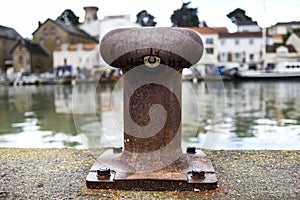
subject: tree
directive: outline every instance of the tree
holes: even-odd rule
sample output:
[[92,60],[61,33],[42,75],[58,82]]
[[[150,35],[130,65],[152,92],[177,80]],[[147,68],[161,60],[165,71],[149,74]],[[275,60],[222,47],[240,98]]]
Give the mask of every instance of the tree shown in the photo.
[[140,24],[142,26],[155,26],[157,22],[154,21],[154,19],[155,17],[147,12],[146,10],[143,10],[136,15],[137,17],[136,23]]
[[292,33],[300,33],[300,28],[295,28],[290,30],[289,31],[289,32],[284,35],[282,35],[283,44],[286,44],[286,42]]
[[72,10],[68,9],[67,9],[56,19],[59,21],[61,21],[68,25],[78,25],[79,23],[79,17],[76,16]]
[[197,9],[199,8],[188,8],[188,5],[191,3],[189,2],[187,3],[183,3],[181,8],[174,11],[172,15],[171,16],[171,21],[173,25],[171,26],[180,27],[188,27],[199,26],[199,19],[197,15]]
[[256,23],[257,25],[257,22],[253,21],[251,17],[247,16],[245,10],[238,8],[236,9],[228,14],[227,13],[227,17],[231,19],[232,22],[238,26],[239,25],[244,24],[248,24],[252,23],[250,24]]

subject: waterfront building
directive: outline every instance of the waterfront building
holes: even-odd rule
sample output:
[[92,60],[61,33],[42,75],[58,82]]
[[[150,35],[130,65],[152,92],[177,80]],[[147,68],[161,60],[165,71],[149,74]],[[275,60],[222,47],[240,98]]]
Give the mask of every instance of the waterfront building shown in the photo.
[[94,70],[100,66],[100,55],[99,48],[98,44],[94,43],[90,44],[86,43],[80,43],[74,44],[64,43],[55,49],[53,53],[53,62],[54,68],[58,68],[60,66],[68,65],[73,66],[73,68],[80,71],[85,72],[85,74],[90,74],[94,73]]
[[204,46],[205,52],[209,58],[210,59],[202,59],[202,61],[199,61],[203,64],[206,64],[217,63],[218,59],[218,49],[219,41],[218,43],[219,37],[219,33],[228,33],[228,31],[226,27],[187,27],[199,33],[202,40]]
[[[96,39],[100,42],[103,36],[110,31],[114,29],[121,28],[141,27],[141,25],[137,23],[131,21],[129,15],[118,15],[106,16],[102,19],[98,20],[97,14],[98,8],[96,7],[90,6],[92,7],[84,7],[85,13],[85,18],[83,23],[78,26],[79,28],[80,29],[86,32]],[[103,68],[108,66],[103,60],[100,55],[100,59],[98,63],[98,58],[96,59],[97,61],[94,65],[94,70],[96,70],[101,71],[101,67]],[[97,57],[97,55],[95,55],[91,57]],[[97,70],[95,66],[99,66]],[[96,53],[91,53],[94,54]],[[91,69],[93,68],[88,68]]]
[[48,18],[44,23],[39,23],[38,27],[33,33],[33,43],[35,43],[39,44],[48,50],[49,54],[51,58],[52,62],[51,64],[53,65],[53,52],[57,46],[58,47],[64,43],[76,44],[78,43],[97,44],[99,40],[97,40],[84,31],[78,28],[78,27],[71,24],[66,24],[62,22],[57,20],[53,20]]
[[[287,45],[293,45],[295,49],[296,49],[299,54],[300,57],[300,32],[293,32],[289,37],[286,42]],[[300,61],[299,59],[298,61]]]
[[[243,63],[247,63],[250,69],[258,69],[262,67],[261,65],[263,60],[264,45],[263,40],[263,32],[237,32],[233,33],[219,33],[219,47],[218,51],[219,55],[219,62],[225,63],[228,62]],[[272,38],[268,37],[267,42],[268,46],[273,44]]]
[[[284,42],[283,37],[288,34],[293,34],[294,31],[292,30],[299,29],[300,29],[300,21],[293,21],[289,22],[279,22],[274,25],[273,25],[268,28],[267,29],[268,34],[271,35],[274,40],[274,43],[282,43]],[[292,44],[294,43],[289,43]],[[299,50],[298,51],[299,53]]]
[[291,33],[293,29],[300,29],[300,21],[293,21],[289,22],[279,22],[274,25],[272,25],[272,26],[268,28],[268,34],[273,35],[284,35],[288,33]]
[[266,66],[265,64],[266,69],[274,69],[277,64],[284,62],[294,62],[298,61],[297,58],[299,58],[299,54],[296,50],[293,45],[279,44],[274,44],[272,45],[267,45],[266,48],[266,55],[265,60]]
[[18,40],[22,38],[22,36],[16,31],[12,28],[0,25],[0,50],[1,48],[0,55],[0,72],[1,72],[5,73],[8,68],[11,67],[12,67],[12,55],[11,50],[12,48]]
[[37,44],[35,44],[28,40],[22,39],[20,39],[11,50],[13,57],[13,64],[14,72],[23,72],[36,73],[40,73],[48,71],[52,71],[53,68],[51,64],[51,60],[48,51],[44,49],[44,48]]
[[102,38],[107,32],[108,32],[114,29],[119,28],[140,27],[141,27],[141,25],[137,23],[133,22],[130,21],[130,16],[128,15],[119,15],[105,16],[102,20],[98,20],[97,14],[98,8],[96,7],[84,7],[85,13],[85,18],[84,22],[80,25],[79,26],[80,29],[86,32],[96,39],[97,37],[100,42]]

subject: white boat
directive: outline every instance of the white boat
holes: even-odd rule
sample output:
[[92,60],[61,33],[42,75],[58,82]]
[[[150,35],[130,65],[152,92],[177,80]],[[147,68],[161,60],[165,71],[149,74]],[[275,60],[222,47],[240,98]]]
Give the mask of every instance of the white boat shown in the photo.
[[278,64],[277,64],[276,68],[272,69],[264,70],[239,70],[234,74],[235,78],[240,79],[273,79],[292,78],[300,78],[300,62],[283,62]]
[[184,68],[182,71],[182,80],[185,81],[192,81],[193,83],[197,83],[197,82],[202,80],[201,72],[195,67],[193,66],[189,68]]

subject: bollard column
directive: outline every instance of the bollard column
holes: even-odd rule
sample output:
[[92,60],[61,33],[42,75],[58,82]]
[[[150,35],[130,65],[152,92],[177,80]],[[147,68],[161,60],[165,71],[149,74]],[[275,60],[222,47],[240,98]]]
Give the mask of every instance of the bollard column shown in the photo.
[[[125,72],[124,81],[124,150],[134,153],[148,153],[161,150],[161,148],[169,148],[168,151],[173,154],[176,153],[181,153],[181,73],[176,71],[166,70],[158,75],[151,74],[146,67],[140,65],[141,69],[134,73],[137,77],[132,76],[134,75],[126,76],[130,72]],[[136,78],[143,78],[143,83],[145,80],[145,84],[136,87]],[[163,85],[161,84],[150,82],[153,79],[162,78]],[[151,72],[156,72],[166,67],[167,66],[157,66],[161,69],[151,69]],[[161,105],[161,111],[159,108],[155,109],[155,105]],[[142,84],[139,80],[137,84]]]
[[[110,66],[123,69],[124,74],[123,78],[124,84],[124,149],[117,151],[113,148],[108,150],[98,157],[86,179],[88,188],[134,189],[149,190],[178,190],[209,189],[217,188],[217,181],[212,164],[201,151],[195,149],[186,153],[182,152],[181,141],[181,73],[183,68],[188,68],[199,61],[203,52],[203,45],[200,36],[192,30],[181,28],[126,28],[114,30],[105,35],[101,42],[100,49],[103,58]],[[111,173],[104,179],[99,179],[99,169],[105,169]]]

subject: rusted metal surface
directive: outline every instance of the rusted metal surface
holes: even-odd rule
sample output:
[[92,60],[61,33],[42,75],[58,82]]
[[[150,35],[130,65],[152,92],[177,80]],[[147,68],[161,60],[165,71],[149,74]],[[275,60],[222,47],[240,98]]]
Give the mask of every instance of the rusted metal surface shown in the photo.
[[183,68],[188,68],[199,61],[203,53],[203,44],[199,35],[190,29],[180,28],[158,27],[156,28],[130,28],[116,29],[105,35],[101,41],[100,50],[102,56],[106,63],[114,67],[125,69],[129,69],[144,64],[144,57],[152,55],[161,58],[161,63],[180,71]]
[[191,147],[187,149],[187,153],[183,153],[181,147],[181,70],[198,62],[202,55],[203,51],[202,41],[198,34],[191,30],[178,28],[127,28],[110,31],[102,40],[100,48],[103,59],[111,66],[121,68],[124,72],[124,148],[111,148],[98,157],[86,179],[87,187],[94,188],[156,190],[179,190],[212,189],[217,187],[217,181],[212,164],[202,153]]
[[[143,153],[156,151],[168,145],[169,152],[176,153],[174,152],[181,153],[181,73],[174,73],[172,78],[164,82],[166,86],[154,83],[148,83],[134,90],[135,84],[135,80],[128,80],[126,76],[124,78],[124,101],[130,104],[124,104],[124,113],[128,113],[131,115],[124,118],[124,149],[130,152]],[[135,133],[139,133],[139,128],[150,124],[153,127],[149,127],[149,133],[163,121],[165,121],[162,128],[158,132],[152,131],[156,133],[151,136],[147,135],[144,131],[140,134],[132,134]],[[151,107],[156,104],[162,105],[166,112],[166,116],[159,114],[154,114],[152,121],[149,115]],[[145,75],[140,75],[140,77],[146,78]],[[131,93],[132,89],[133,91],[132,95],[126,95]],[[136,124],[129,123],[132,120]],[[169,145],[173,141],[174,145]]]
[[[217,179],[212,165],[209,159],[203,155],[203,153],[198,150],[198,152],[194,154],[187,154],[183,153],[178,160],[162,169],[144,173],[140,171],[136,173],[128,173],[127,164],[143,164],[141,163],[135,162],[134,154],[129,154],[125,152],[115,154],[112,149],[110,149],[97,159],[87,177],[86,182],[88,188],[101,189],[111,189],[134,190],[153,190],[166,191],[164,190],[192,191],[196,189],[204,190],[209,189],[215,189],[217,186]],[[115,162],[113,166],[118,170],[112,170],[109,179],[105,179],[99,180],[97,177],[97,169],[103,168],[109,162],[111,166],[111,161]],[[134,166],[137,168],[142,168],[142,166]],[[201,168],[201,171],[197,170]]]

